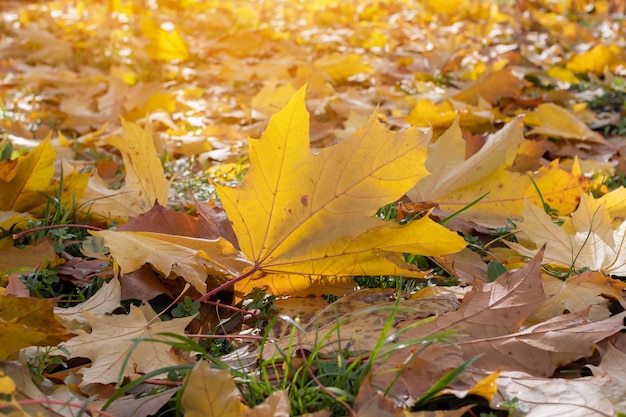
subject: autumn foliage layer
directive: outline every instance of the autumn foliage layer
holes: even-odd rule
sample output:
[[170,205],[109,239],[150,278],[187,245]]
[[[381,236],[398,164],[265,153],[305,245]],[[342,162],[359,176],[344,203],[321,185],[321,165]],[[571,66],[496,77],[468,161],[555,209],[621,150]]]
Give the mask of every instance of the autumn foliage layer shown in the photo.
[[[471,0],[269,1],[70,0],[45,2],[0,1],[0,134],[0,408],[15,416],[99,414],[105,416],[434,415],[527,415],[609,416],[626,413],[624,320],[626,277],[626,140],[626,38],[622,2],[569,1],[488,2]],[[355,377],[329,382],[331,372]]]

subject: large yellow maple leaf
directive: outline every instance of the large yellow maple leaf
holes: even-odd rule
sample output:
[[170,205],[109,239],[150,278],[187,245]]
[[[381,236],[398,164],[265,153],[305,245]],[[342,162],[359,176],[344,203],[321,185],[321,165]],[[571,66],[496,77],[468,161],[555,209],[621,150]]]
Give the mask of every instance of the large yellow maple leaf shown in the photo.
[[405,252],[436,256],[461,250],[466,245],[461,237],[426,217],[402,226],[376,218],[374,214],[383,205],[397,200],[419,180],[428,174],[424,166],[429,136],[414,128],[401,133],[386,131],[380,124],[375,115],[349,138],[332,147],[312,152],[309,145],[309,115],[304,105],[305,89],[300,89],[283,110],[274,115],[260,140],[249,140],[250,154],[250,169],[243,184],[235,188],[218,185],[217,190],[237,236],[242,252],[263,272],[321,275],[346,275],[415,274],[395,259],[394,254]]

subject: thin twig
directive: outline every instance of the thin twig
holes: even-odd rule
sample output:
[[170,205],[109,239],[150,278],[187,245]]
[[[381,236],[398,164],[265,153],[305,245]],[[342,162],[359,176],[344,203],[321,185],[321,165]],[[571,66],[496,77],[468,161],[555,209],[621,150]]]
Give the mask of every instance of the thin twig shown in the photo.
[[19,233],[13,235],[13,239],[17,240],[23,237],[28,234],[40,231],[45,230],[60,228],[79,228],[98,231],[103,231],[104,229],[95,226],[80,224],[59,224],[55,225],[42,226],[26,230]]
[[[188,334],[187,336],[191,338],[219,339],[239,339],[246,340],[244,339],[251,340],[263,340],[263,336],[248,335],[228,334],[222,335],[202,334],[204,335],[196,334]],[[278,339],[268,338],[266,339],[274,342],[278,341]]]
[[259,318],[262,316],[261,315],[250,310],[244,309],[234,306],[227,305],[217,301],[202,300],[201,298],[198,299],[194,301],[196,301],[205,302],[203,303],[214,305],[220,308],[232,310],[243,314],[248,314],[255,318]]
[[[43,405],[56,405],[67,406],[82,409],[85,405],[68,402],[61,401],[59,400],[43,399],[41,400],[24,400],[16,401],[20,406],[36,404]],[[105,411],[99,410],[94,408],[88,407],[88,411],[96,413],[104,417],[115,417],[114,415]],[[15,406],[15,403],[0,403],[0,409],[5,409],[10,408]]]

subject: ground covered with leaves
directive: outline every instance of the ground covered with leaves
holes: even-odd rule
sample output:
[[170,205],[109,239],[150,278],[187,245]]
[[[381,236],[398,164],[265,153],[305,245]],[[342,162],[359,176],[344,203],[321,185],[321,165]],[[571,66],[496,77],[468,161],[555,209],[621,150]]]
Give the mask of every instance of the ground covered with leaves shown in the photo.
[[474,0],[268,1],[130,0],[2,1],[0,7],[0,410],[11,416],[402,416],[614,416],[626,413],[626,338],[624,334],[626,271],[626,101],[625,4],[620,1],[550,1],[486,2]]

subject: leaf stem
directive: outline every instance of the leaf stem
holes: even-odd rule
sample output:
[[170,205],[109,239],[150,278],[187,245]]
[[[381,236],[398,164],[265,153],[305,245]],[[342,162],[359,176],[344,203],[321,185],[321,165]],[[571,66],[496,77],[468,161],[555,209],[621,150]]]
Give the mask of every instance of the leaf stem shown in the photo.
[[256,272],[260,270],[260,265],[257,261],[250,270],[243,274],[213,289],[202,296],[195,301],[204,302],[214,295],[242,280],[251,276]]

